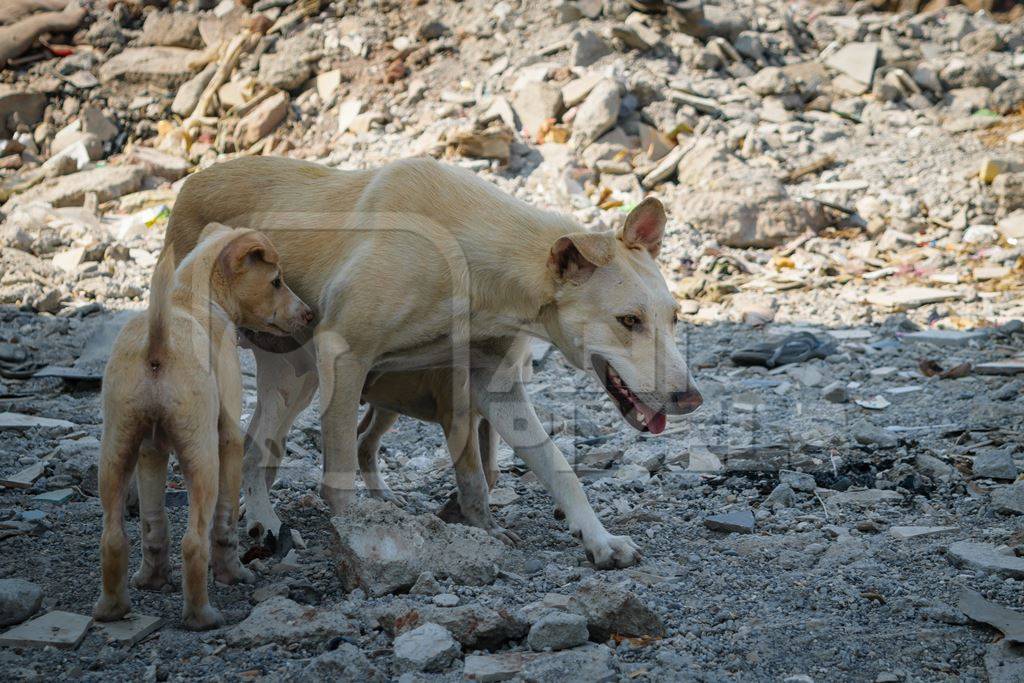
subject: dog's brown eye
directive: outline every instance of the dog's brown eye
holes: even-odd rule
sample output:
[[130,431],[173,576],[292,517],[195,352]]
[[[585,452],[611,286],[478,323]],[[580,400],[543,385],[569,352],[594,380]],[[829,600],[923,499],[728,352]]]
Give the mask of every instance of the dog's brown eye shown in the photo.
[[623,326],[630,330],[635,330],[640,326],[641,322],[638,316],[630,314],[619,316],[617,319]]
[[278,276],[272,281],[272,285],[275,289],[279,289],[282,285],[282,281],[280,276]]

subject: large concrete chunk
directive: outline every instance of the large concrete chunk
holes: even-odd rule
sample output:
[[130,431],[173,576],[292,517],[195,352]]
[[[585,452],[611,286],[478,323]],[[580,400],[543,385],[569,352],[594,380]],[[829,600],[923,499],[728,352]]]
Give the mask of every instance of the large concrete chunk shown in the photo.
[[358,628],[353,625],[342,614],[299,604],[285,597],[279,596],[267,600],[255,607],[247,618],[229,631],[225,640],[231,645],[245,647],[255,647],[269,643],[289,644],[307,641],[316,642],[340,635],[358,633]]
[[665,635],[665,628],[660,617],[642,602],[639,597],[624,588],[596,579],[592,579],[582,585],[569,602],[569,608],[587,618],[589,632],[592,640],[605,641],[613,634],[617,634],[630,637],[653,636],[661,637]]
[[497,574],[497,564],[505,554],[504,546],[481,529],[459,525],[448,525],[433,515],[412,516],[383,501],[369,500],[346,517],[334,517],[332,523],[339,543],[338,570],[347,591],[360,587],[370,595],[378,596],[409,589],[423,571],[429,571],[439,578],[449,578],[457,584],[484,585],[493,582]]
[[1003,554],[992,544],[961,541],[952,544],[947,550],[947,556],[954,565],[971,569],[990,573],[1009,578],[1024,579],[1024,558]]
[[462,605],[450,608],[418,603],[411,600],[396,600],[374,611],[373,615],[386,631],[395,635],[429,622],[445,627],[465,649],[496,649],[511,641],[519,640],[527,634],[528,624],[516,614],[503,609],[496,609],[477,603]]
[[92,622],[92,617],[61,611],[54,611],[20,625],[0,635],[0,646],[19,647],[45,647],[49,646],[62,649],[74,649],[80,644]]
[[11,201],[21,205],[35,201],[48,203],[57,208],[62,207],[83,206],[86,196],[90,193],[95,193],[99,202],[105,202],[139,190],[146,174],[145,169],[139,166],[105,166],[47,180],[28,191],[14,197]]
[[189,79],[193,73],[191,64],[198,63],[201,51],[175,47],[140,47],[126,49],[102,65],[99,70],[100,79],[103,84],[119,81],[134,83],[149,83],[166,87],[177,87]]

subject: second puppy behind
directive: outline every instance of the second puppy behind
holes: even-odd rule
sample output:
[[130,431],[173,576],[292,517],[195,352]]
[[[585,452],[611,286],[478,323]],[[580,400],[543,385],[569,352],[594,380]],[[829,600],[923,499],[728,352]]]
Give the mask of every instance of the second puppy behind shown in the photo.
[[184,597],[183,624],[190,629],[208,629],[224,623],[221,614],[208,602],[207,575],[211,552],[215,577],[221,583],[252,582],[252,573],[241,564],[237,552],[237,525],[243,443],[241,428],[241,373],[236,347],[236,325],[273,334],[294,334],[312,321],[313,313],[283,282],[275,249],[261,232],[210,223],[196,248],[175,271],[173,254],[163,253],[154,274],[149,311],[130,320],[117,338],[105,373],[102,396],[104,419],[99,470],[99,492],[105,514],[101,543],[102,593],[93,610],[97,621],[120,620],[130,610],[127,583],[129,548],[124,529],[124,502],[132,470],[138,470],[143,562],[131,581],[135,587],[159,590],[171,583],[168,556],[167,520],[164,499],[169,452],[175,451],[188,488],[189,511],[188,528],[182,540]]

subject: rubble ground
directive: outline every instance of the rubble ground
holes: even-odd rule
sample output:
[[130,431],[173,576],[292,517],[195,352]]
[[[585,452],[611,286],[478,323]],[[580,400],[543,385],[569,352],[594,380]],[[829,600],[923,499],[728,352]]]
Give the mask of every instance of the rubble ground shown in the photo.
[[[18,0],[0,14],[0,290],[0,672],[5,680],[555,680],[1024,681],[1024,321],[1024,11],[1019,3],[985,0],[667,2],[667,12],[645,15],[621,0],[471,2],[350,0],[80,2]],[[174,197],[186,175],[242,153],[287,155],[342,168],[363,168],[421,153],[463,166],[536,206],[567,212],[588,228],[614,228],[645,195],[659,196],[670,212],[659,261],[683,313],[676,333],[706,402],[655,439],[628,429],[599,386],[543,343],[534,344],[532,400],[612,534],[629,534],[643,549],[640,565],[595,572],[536,480],[503,444],[492,505],[496,522],[522,538],[513,549],[477,530],[439,519],[456,486],[440,428],[403,417],[382,441],[382,471],[404,507],[362,499],[353,519],[331,520],[316,492],[320,467],[318,400],[297,418],[272,497],[289,532],[276,555],[241,539],[256,585],[210,586],[228,625],[202,634],[180,628],[181,593],[130,590],[134,619],[105,626],[89,620],[99,588],[97,461],[101,428],[99,380],[114,337],[128,314],[142,309]],[[832,343],[826,357],[772,368],[734,364],[732,352],[803,331]],[[175,573],[188,510],[181,474],[173,463],[167,493]],[[243,350],[246,416],[255,402],[254,360]],[[133,570],[140,560],[138,517],[129,511]]]

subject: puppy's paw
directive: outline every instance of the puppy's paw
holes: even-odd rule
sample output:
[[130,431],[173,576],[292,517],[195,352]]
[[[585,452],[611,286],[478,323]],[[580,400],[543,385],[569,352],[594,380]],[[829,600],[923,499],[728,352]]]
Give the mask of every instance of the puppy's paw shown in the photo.
[[177,587],[171,576],[169,566],[155,567],[148,567],[144,565],[132,576],[131,585],[137,589],[159,592],[173,592]]
[[93,610],[93,617],[98,621],[104,622],[121,620],[130,610],[130,602],[127,594],[117,595],[108,595],[104,593],[100,597],[95,604]]
[[222,626],[226,622],[220,611],[208,604],[202,606],[193,608],[186,606],[183,612],[183,625],[186,629],[195,631],[208,630]]
[[611,569],[628,567],[637,564],[640,559],[639,547],[627,536],[617,536],[606,533],[603,536],[585,543],[587,558],[599,569]]
[[486,530],[494,538],[511,547],[517,547],[521,542],[521,538],[515,533],[509,530],[499,526],[494,526]]
[[256,578],[254,573],[235,559],[234,562],[228,562],[221,566],[214,566],[214,574],[215,580],[219,583],[227,585],[232,585],[240,583],[247,584],[251,584],[255,583]]

